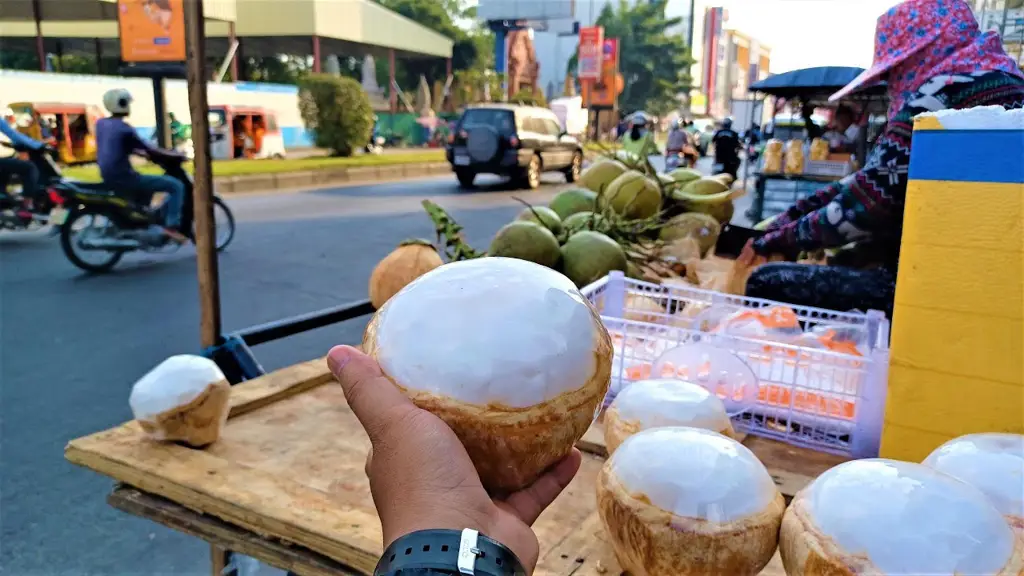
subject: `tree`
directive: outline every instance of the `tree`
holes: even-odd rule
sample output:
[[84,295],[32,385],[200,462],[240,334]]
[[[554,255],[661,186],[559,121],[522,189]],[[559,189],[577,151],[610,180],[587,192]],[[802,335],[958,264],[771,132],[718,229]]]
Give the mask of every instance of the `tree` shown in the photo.
[[[595,24],[604,27],[604,38],[617,38],[619,43],[620,72],[624,79],[625,87],[618,101],[619,107],[625,111],[645,110],[659,115],[678,107],[678,95],[689,91],[691,84],[689,72],[692,61],[684,36],[668,32],[673,27],[683,22],[681,18],[667,18],[665,12],[668,0],[652,0],[631,5],[625,0],[620,0],[617,7],[606,3]],[[569,61],[568,73],[575,75],[578,59],[578,51]]]

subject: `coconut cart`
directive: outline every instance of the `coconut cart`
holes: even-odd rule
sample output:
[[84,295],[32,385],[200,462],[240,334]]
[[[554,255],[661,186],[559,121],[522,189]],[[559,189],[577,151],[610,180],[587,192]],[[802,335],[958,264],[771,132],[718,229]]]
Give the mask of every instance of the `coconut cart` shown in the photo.
[[[777,160],[771,160],[771,145],[767,143],[754,170],[755,194],[748,216],[754,223],[776,216],[798,201],[811,195],[821,188],[850,174],[864,159],[885,118],[884,112],[887,105],[886,86],[882,84],[846,99],[866,109],[870,120],[866,129],[862,130],[855,154],[829,154],[827,150],[811,150],[809,146],[800,145],[800,150],[792,152],[788,163],[781,160],[781,150],[776,150]],[[863,69],[852,67],[818,67],[793,71],[771,76],[750,86],[749,91],[764,98],[772,97],[775,101],[773,120],[774,133],[771,137],[783,143],[805,139],[804,122],[797,109],[787,118],[778,114],[781,105],[794,102],[813,106],[830,107],[829,97],[862,73]]]

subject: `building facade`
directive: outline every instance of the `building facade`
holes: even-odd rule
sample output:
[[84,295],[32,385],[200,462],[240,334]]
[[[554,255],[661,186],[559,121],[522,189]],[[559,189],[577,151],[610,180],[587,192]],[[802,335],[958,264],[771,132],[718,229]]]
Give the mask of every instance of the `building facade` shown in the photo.
[[993,30],[1001,35],[1005,51],[1017,60],[1018,64],[1024,66],[1024,0],[969,0],[983,30]]
[[703,17],[694,20],[693,56],[695,60],[691,73],[694,87],[690,95],[690,113],[694,116],[707,116],[721,118],[730,115],[732,99],[744,100],[750,98],[748,86],[770,75],[771,49],[754,38],[728,26],[728,11],[721,7],[709,6],[700,6],[703,11]]

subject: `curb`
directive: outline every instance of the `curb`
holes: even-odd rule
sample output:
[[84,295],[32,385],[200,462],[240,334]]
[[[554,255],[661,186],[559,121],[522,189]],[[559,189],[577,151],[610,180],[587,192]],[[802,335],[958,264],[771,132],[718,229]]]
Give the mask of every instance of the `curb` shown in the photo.
[[361,167],[327,169],[323,170],[287,172],[267,174],[223,177],[214,178],[214,185],[218,194],[231,194],[322,187],[334,185],[346,185],[437,176],[451,173],[451,168],[447,162],[416,163]]

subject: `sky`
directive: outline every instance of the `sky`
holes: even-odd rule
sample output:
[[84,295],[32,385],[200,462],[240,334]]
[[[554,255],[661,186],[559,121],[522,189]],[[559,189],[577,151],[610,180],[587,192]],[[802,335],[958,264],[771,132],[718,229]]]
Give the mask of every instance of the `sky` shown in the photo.
[[867,68],[871,64],[875,24],[878,17],[899,0],[720,0],[717,4],[729,11],[727,26],[754,37],[772,49],[771,72],[776,73],[816,66],[855,66]]

